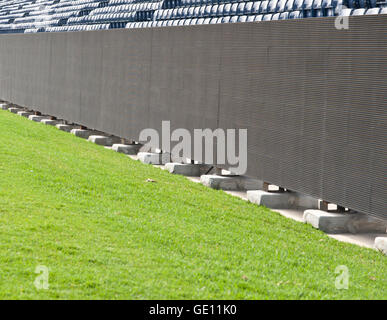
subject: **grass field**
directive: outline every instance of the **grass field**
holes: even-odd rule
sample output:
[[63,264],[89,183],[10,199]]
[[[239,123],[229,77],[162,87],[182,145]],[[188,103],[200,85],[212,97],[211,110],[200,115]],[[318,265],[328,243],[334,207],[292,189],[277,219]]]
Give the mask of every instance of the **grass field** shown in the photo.
[[[387,258],[378,252],[337,241],[307,225],[287,219],[274,212],[192,182],[181,176],[175,176],[157,168],[134,161],[122,154],[116,153],[51,127],[36,123],[5,111],[0,111],[0,299],[7,299],[230,299],[387,299]],[[33,284],[36,277],[35,269],[39,264],[49,268],[49,290],[37,290]],[[349,273],[349,290],[335,289],[335,268],[340,265],[348,266]],[[148,177],[157,182],[147,182]]]

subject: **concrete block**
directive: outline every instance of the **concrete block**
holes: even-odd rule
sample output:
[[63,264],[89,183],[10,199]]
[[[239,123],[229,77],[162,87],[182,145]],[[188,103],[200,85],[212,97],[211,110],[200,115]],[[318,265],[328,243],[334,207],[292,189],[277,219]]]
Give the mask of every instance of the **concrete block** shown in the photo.
[[59,130],[67,132],[72,132],[70,131],[76,127],[72,125],[62,124],[56,124],[56,126]]
[[41,122],[42,123],[46,125],[55,126],[60,122],[58,120],[46,119],[42,119]]
[[31,115],[27,118],[30,120],[37,122],[41,122],[41,120],[46,119],[47,119],[47,117],[39,115]]
[[200,176],[200,165],[198,164],[182,163],[178,163],[170,162],[165,165],[165,169],[172,173],[176,174],[180,174],[184,176]]
[[20,111],[22,111],[22,109],[17,107],[9,107],[8,110],[9,111],[12,113],[16,114]]
[[95,132],[91,130],[83,129],[72,129],[70,132],[76,136],[81,138],[88,139],[90,136],[95,134]]
[[0,109],[3,110],[8,110],[9,109],[9,105],[5,103],[1,103],[0,105]]
[[312,225],[312,226],[325,232],[334,234],[337,233],[385,233],[387,229],[387,221],[378,219],[362,213],[353,212],[337,213],[311,209],[304,211],[303,217],[305,222]]
[[387,237],[376,237],[375,240],[375,248],[382,252],[383,254],[387,255]]
[[102,146],[112,146],[115,142],[119,142],[120,140],[119,138],[115,137],[106,136],[98,135],[92,135],[88,137],[88,141],[89,141]]
[[263,181],[262,181],[244,176],[232,176],[210,175],[202,175],[200,178],[201,183],[209,187],[214,189],[231,190],[237,190],[241,191],[262,189],[263,185]]
[[30,115],[33,115],[33,112],[27,111],[20,111],[16,113],[19,114],[17,115],[28,118]]
[[276,209],[293,209],[302,208],[317,209],[319,203],[318,199],[305,195],[295,192],[268,192],[261,190],[251,190],[247,192],[247,198],[250,202],[265,206],[269,208]]
[[158,153],[144,152],[140,152],[137,154],[138,160],[139,160],[144,163],[148,164],[161,165],[170,162],[170,153]]
[[122,153],[129,155],[136,155],[139,151],[139,149],[143,146],[140,144],[113,144],[111,149],[117,152]]

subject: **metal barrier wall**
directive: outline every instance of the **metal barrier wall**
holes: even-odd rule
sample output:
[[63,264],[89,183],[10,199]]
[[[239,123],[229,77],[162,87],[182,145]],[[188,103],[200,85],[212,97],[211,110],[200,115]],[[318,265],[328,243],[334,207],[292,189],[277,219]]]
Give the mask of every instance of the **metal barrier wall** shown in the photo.
[[170,120],[172,128],[248,128],[248,175],[293,190],[301,192],[369,214],[387,218],[387,142],[387,15],[350,17],[348,30],[336,30],[333,18],[322,18],[251,23],[83,32],[0,35],[0,98],[21,105],[119,136],[136,139],[143,128],[161,128],[161,120]]

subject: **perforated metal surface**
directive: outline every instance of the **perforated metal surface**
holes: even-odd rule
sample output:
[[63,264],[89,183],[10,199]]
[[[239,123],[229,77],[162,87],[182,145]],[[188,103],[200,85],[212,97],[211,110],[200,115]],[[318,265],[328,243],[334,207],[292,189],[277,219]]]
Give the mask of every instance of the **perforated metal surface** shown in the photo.
[[248,175],[363,212],[381,217],[387,217],[387,150],[386,146],[387,130],[387,16],[350,16],[349,30],[335,30],[333,18],[290,20],[254,23],[211,25],[73,33],[52,33],[0,36],[0,98],[97,129],[128,138],[137,138],[140,131],[148,127],[160,129],[162,120],[170,120],[173,128],[248,128]]

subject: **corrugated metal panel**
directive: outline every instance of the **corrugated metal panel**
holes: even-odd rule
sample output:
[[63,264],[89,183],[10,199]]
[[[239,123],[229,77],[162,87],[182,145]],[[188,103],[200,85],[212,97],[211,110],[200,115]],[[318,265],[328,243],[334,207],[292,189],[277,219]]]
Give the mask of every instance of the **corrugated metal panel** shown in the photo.
[[348,30],[335,30],[334,18],[290,20],[251,23],[73,33],[54,33],[0,36],[0,98],[25,106],[31,106],[44,112],[114,134],[129,138],[137,138],[140,131],[149,127],[160,129],[162,120],[170,120],[173,128],[248,128],[248,175],[363,212],[381,217],[387,217],[387,150],[386,146],[387,130],[387,16],[351,16]]

